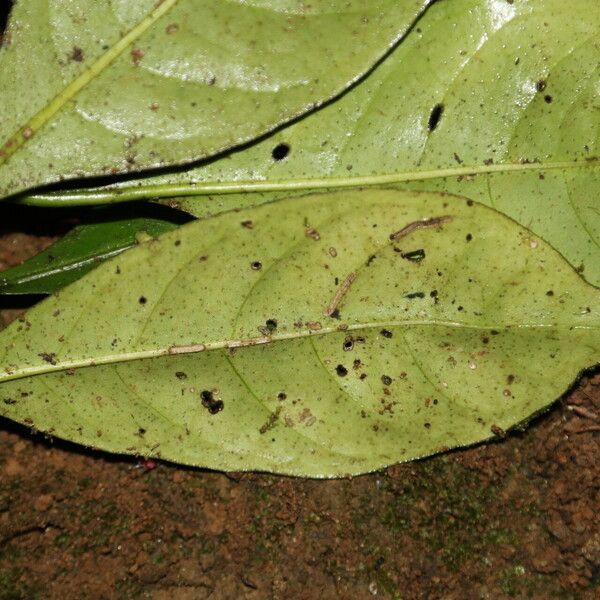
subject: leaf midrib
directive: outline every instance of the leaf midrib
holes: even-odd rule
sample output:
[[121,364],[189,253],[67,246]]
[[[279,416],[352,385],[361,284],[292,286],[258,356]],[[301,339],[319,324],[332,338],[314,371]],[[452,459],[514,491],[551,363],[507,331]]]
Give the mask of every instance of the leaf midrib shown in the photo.
[[7,163],[9,158],[13,155],[45,125],[65,104],[71,100],[85,87],[98,76],[111,64],[134,42],[142,35],[157,21],[176,5],[179,0],[159,0],[150,13],[106,51],[93,63],[67,85],[43,108],[30,118],[28,122],[5,140],[0,147],[0,166]]
[[147,350],[141,350],[61,362],[54,365],[47,363],[19,369],[7,366],[0,375],[0,384],[4,382],[57,372],[103,365],[116,364],[167,356],[185,355],[217,350],[235,349],[260,345],[289,340],[310,338],[310,337],[369,329],[378,329],[390,327],[445,327],[481,331],[500,331],[543,329],[556,331],[593,330],[600,330],[600,322],[589,325],[566,325],[536,323],[532,324],[484,324],[478,325],[455,321],[431,320],[390,320],[377,322],[358,323],[346,326],[324,327],[318,330],[306,330],[252,338],[226,340],[180,346],[175,345]]
[[152,198],[170,198],[219,194],[285,192],[326,189],[338,189],[382,186],[417,181],[455,177],[465,177],[498,173],[559,170],[593,169],[600,167],[600,158],[570,161],[518,163],[508,163],[425,170],[420,170],[370,176],[326,177],[268,181],[262,180],[256,181],[192,182],[168,184],[144,185],[116,188],[103,188],[96,190],[57,191],[46,194],[33,194],[22,199],[21,203],[36,206],[46,206],[53,203],[68,206],[94,205],[100,203],[115,203]]

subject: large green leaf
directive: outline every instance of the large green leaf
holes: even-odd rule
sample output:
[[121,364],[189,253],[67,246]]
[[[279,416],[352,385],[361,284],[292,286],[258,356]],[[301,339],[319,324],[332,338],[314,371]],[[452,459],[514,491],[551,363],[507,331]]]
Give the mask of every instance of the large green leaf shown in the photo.
[[331,98],[360,77],[405,33],[430,0],[313,0],[309,3],[292,0],[215,1],[211,0],[74,0],[29,0],[16,3],[0,53],[0,197],[67,178],[132,171],[196,160],[251,139]]
[[[600,285],[600,3],[595,0],[514,0],[455,0],[436,3],[392,55],[360,85],[333,104],[248,149],[188,172],[164,174],[145,181],[124,183],[116,188],[55,196],[56,203],[112,201],[140,197],[179,197],[181,207],[201,216],[241,206],[247,206],[305,189],[376,184],[400,185],[405,188],[439,190],[466,195],[506,213],[554,245],[591,282]],[[288,147],[285,159],[273,159],[273,149]],[[234,194],[247,190],[265,193]],[[37,199],[44,204],[53,198]]]
[[156,456],[183,463],[221,469],[255,469],[310,476],[330,476],[363,472],[491,437],[532,416],[561,394],[583,368],[600,361],[600,291],[582,280],[555,250],[504,216],[472,201],[448,195],[369,190],[294,199],[192,223],[122,254],[38,306],[0,335],[0,414],[49,433],[108,451]]
[[0,295],[17,294],[49,294],[75,281],[105,260],[122,252],[140,242],[174,229],[191,219],[190,215],[155,205],[138,204],[134,207],[99,207],[80,215],[80,224],[76,226],[63,237],[42,252],[21,264],[0,273]]

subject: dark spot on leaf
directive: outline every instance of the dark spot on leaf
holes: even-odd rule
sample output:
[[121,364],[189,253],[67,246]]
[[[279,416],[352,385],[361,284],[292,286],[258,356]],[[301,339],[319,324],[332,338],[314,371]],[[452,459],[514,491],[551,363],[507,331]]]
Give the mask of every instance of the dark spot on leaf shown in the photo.
[[515,376],[511,374],[510,373],[507,377],[507,384],[512,384],[515,380]]
[[348,372],[346,368],[343,365],[339,364],[336,367],[336,371],[337,375],[341,377],[345,377],[346,376]]
[[505,431],[501,428],[498,426],[494,424],[492,424],[490,428],[492,433],[498,437],[505,437],[506,435]]
[[549,290],[546,292],[546,296],[550,297],[554,296],[554,294],[553,290]]
[[48,364],[56,365],[57,363],[56,358],[56,354],[54,353],[47,353],[43,352],[38,354],[38,356],[42,358],[44,361],[50,363]]
[[7,398],[3,399],[4,404],[11,405],[16,404],[16,400],[15,400],[11,398]]
[[421,299],[425,297],[425,294],[426,293],[418,291],[420,292],[413,292],[405,295],[405,298],[410,299],[414,299],[418,298]]
[[277,399],[281,401],[283,401],[287,398],[287,394],[284,392],[279,392],[277,396]]
[[248,219],[241,221],[241,226],[248,229],[252,229],[253,227],[253,221]]
[[331,318],[336,319],[341,319],[341,315],[339,309],[337,308],[333,310],[333,311],[330,315]]
[[273,148],[272,153],[273,160],[280,161],[286,158],[289,154],[290,150],[290,146],[286,143],[281,143]]
[[183,380],[187,379],[187,375],[185,372],[179,371],[175,373],[175,374],[178,379]]
[[251,264],[251,268],[254,270],[260,270],[262,267],[262,263],[259,261],[253,261]]
[[482,343],[485,345],[489,343],[489,338],[485,336],[481,338]]
[[372,262],[376,259],[376,255],[370,255],[366,263],[366,266],[370,266]]
[[388,339],[393,337],[393,333],[390,331],[386,329],[382,329],[380,332],[380,333],[383,337],[388,338]]
[[547,94],[544,97],[544,101],[549,104],[552,103],[553,99],[553,97],[551,95]]
[[138,434],[140,435],[144,435],[146,433],[146,429],[140,427],[138,430]]
[[223,401],[214,398],[213,392],[207,390],[203,390],[200,395],[203,406],[208,409],[209,413],[214,415],[223,410],[224,406]]
[[543,79],[540,79],[536,84],[536,88],[538,92],[541,92],[545,90],[547,86],[547,82]]
[[472,207],[474,205],[474,201],[470,199],[466,199],[468,200],[466,202],[467,206]]
[[274,332],[277,328],[278,324],[276,319],[268,319],[265,324],[266,324],[266,327],[269,332]]
[[147,303],[147,298],[145,296],[141,296],[138,301],[139,303],[139,304],[143,305]]
[[70,59],[76,62],[81,62],[84,60],[84,56],[83,51],[80,47],[74,46],[69,56]]
[[359,377],[359,379],[363,380],[367,378],[367,374],[366,373],[362,373]]
[[382,375],[381,378],[382,383],[387,386],[391,385],[392,383],[392,378],[387,375]]
[[465,238],[467,242],[469,242],[473,239],[472,234],[468,233]]
[[352,350],[354,346],[354,342],[352,338],[353,337],[348,337],[344,340],[343,345],[343,349],[344,351],[348,351]]
[[492,329],[491,331],[490,329],[490,334],[493,335],[499,335],[500,332],[498,330]]
[[424,259],[426,255],[424,249],[419,249],[405,253],[401,253],[401,258],[414,262],[419,262]]
[[444,105],[439,103],[433,107],[428,120],[428,128],[430,132],[434,131],[438,125],[444,111]]

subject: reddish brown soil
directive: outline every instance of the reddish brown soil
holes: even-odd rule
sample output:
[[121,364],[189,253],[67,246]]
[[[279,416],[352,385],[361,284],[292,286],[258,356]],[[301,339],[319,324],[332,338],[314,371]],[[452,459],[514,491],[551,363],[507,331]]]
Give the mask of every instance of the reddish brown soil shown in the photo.
[[[149,598],[154,600],[221,599],[454,599],[461,600],[518,598],[587,600],[600,597],[600,523],[596,513],[600,507],[599,452],[600,377],[599,373],[587,376],[547,414],[537,419],[525,433],[509,435],[505,440],[347,480],[316,481],[256,474],[228,475],[161,464],[151,471],[135,461],[86,451],[72,445],[44,439],[6,421],[0,421],[0,600]],[[38,229],[33,236],[12,232],[33,230],[0,212],[0,270],[43,248],[51,239]],[[0,324],[9,322],[28,301],[1,300]]]

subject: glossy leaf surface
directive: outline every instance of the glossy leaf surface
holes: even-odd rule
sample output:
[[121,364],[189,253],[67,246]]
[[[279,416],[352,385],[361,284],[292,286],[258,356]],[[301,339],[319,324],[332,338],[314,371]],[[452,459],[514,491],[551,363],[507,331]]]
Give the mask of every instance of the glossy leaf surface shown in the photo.
[[211,0],[130,0],[96,1],[29,0],[15,3],[0,53],[0,198],[33,187],[70,178],[135,171],[145,168],[183,163],[202,158],[252,139],[309,110],[343,90],[372,67],[406,31],[429,2],[425,0],[317,0],[307,3],[290,0],[215,1]]
[[362,472],[493,437],[545,408],[570,385],[580,371],[600,361],[600,291],[582,280],[555,250],[509,219],[477,203],[448,195],[369,190],[294,199],[192,223],[113,258],[78,282],[43,302],[0,334],[0,414],[40,430],[108,451],[156,456],[187,464],[227,470],[251,469],[320,477]]
[[[383,184],[412,189],[447,191],[467,196],[504,212],[554,245],[589,282],[600,284],[600,6],[596,0],[514,0],[455,0],[435,3],[401,45],[364,82],[334,103],[252,147],[192,171],[168,174],[138,182],[120,184],[117,196],[114,189],[55,197],[56,202],[108,201],[139,197],[180,197],[181,207],[201,216],[233,208],[252,205],[309,189]],[[235,194],[241,191],[260,191],[256,194]]]

